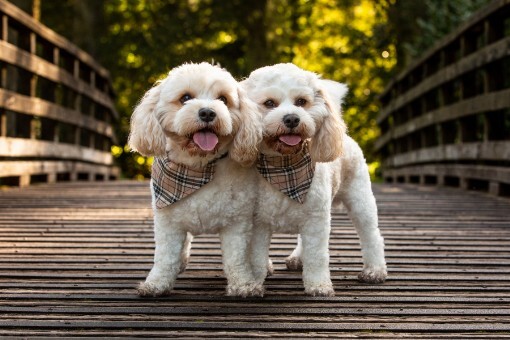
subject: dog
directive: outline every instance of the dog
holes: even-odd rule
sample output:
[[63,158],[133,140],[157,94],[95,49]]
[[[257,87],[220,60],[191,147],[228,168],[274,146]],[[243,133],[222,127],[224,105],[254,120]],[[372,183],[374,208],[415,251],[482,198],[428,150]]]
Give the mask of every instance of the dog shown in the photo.
[[367,166],[362,151],[355,141],[347,135],[345,125],[341,117],[341,103],[348,89],[344,84],[322,79],[314,73],[303,70],[292,64],[279,64],[254,70],[241,84],[252,100],[257,104],[262,115],[264,134],[257,166],[259,173],[259,190],[254,232],[251,243],[251,261],[257,282],[263,282],[267,273],[271,271],[271,262],[267,259],[272,232],[299,233],[298,246],[286,260],[288,269],[298,269],[302,267],[305,293],[314,296],[334,296],[334,291],[330,276],[328,246],[330,230],[331,207],[333,200],[340,200],[345,206],[360,238],[364,267],[358,278],[366,283],[381,283],[387,278],[387,272],[384,254],[384,242],[378,227],[377,206],[372,190]]
[[261,286],[256,284],[250,266],[248,250],[253,224],[254,203],[257,192],[242,189],[256,186],[256,170],[250,166],[257,158],[257,147],[262,137],[262,131],[258,110],[229,72],[217,66],[206,63],[188,63],[175,68],[145,94],[135,109],[131,119],[131,129],[128,141],[129,147],[145,156],[155,156],[152,169],[151,182],[152,205],[154,213],[155,250],[153,266],[145,281],[137,287],[140,296],[157,296],[170,294],[178,274],[188,263],[191,236],[203,233],[219,233],[223,258],[223,267],[228,282],[226,294],[230,296],[261,296]]

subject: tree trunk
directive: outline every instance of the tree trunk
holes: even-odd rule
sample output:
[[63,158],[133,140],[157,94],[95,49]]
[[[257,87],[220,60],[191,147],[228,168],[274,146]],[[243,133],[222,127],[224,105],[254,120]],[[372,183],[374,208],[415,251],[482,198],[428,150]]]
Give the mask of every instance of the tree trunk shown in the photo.
[[256,1],[251,1],[247,7],[251,7],[247,12],[245,23],[245,27],[248,33],[247,36],[245,60],[246,65],[245,68],[248,73],[257,68],[267,65],[270,61],[270,51],[268,51],[266,15],[267,0],[260,0]]

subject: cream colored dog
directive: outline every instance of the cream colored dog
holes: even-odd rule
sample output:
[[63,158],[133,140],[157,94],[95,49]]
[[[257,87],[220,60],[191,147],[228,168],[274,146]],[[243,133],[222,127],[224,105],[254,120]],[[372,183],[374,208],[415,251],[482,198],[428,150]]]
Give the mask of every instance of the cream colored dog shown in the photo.
[[195,64],[185,64],[172,70],[167,76],[146,93],[134,111],[131,121],[130,147],[146,156],[155,156],[151,184],[153,202],[155,243],[154,265],[145,282],[139,284],[138,291],[141,296],[159,296],[170,292],[178,274],[185,267],[188,260],[191,237],[187,234],[219,233],[223,256],[224,271],[228,281],[227,295],[239,296],[262,295],[262,285],[256,283],[250,269],[247,249],[251,235],[256,192],[243,188],[256,186],[256,169],[248,166],[257,158],[257,146],[263,136],[256,106],[247,98],[243,90],[232,76],[225,70],[207,63]]
[[259,192],[251,259],[257,282],[263,282],[267,273],[268,253],[272,232],[299,233],[301,237],[298,246],[287,260],[289,269],[298,269],[302,264],[305,293],[314,296],[332,296],[334,292],[330,276],[328,244],[330,231],[331,206],[335,197],[345,205],[360,238],[364,267],[359,277],[362,282],[381,283],[387,277],[383,241],[378,228],[377,208],[372,190],[367,166],[360,147],[347,135],[340,111],[341,102],[347,91],[346,85],[321,79],[314,73],[303,70],[292,64],[279,64],[255,70],[242,84],[251,99],[258,104],[263,117],[264,136],[257,165],[259,172],[264,176],[259,176]]

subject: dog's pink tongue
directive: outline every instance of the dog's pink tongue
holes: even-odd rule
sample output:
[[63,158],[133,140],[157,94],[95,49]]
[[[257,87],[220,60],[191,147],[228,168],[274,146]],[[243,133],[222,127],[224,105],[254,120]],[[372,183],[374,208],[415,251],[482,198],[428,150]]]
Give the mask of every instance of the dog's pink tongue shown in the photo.
[[302,138],[298,135],[292,134],[285,134],[287,135],[283,135],[279,136],[279,140],[286,144],[290,146],[294,146],[301,142]]
[[218,142],[218,138],[217,135],[209,131],[197,131],[199,132],[195,132],[193,136],[193,140],[202,150],[206,151],[210,151],[214,149]]

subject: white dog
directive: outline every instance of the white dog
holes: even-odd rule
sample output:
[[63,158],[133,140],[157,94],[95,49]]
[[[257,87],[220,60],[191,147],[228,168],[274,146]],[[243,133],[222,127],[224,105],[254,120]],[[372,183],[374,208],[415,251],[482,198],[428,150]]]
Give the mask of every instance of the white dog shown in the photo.
[[378,228],[377,208],[371,187],[367,165],[360,148],[347,134],[340,112],[341,101],[348,89],[345,85],[331,81],[320,79],[316,74],[303,70],[292,64],[280,64],[256,69],[242,84],[251,99],[258,104],[263,117],[264,137],[260,147],[261,152],[257,165],[259,172],[259,193],[252,247],[251,261],[257,281],[264,281],[268,268],[268,251],[272,232],[299,233],[301,237],[298,246],[287,260],[288,269],[298,269],[302,263],[305,293],[314,296],[333,296],[334,292],[330,277],[328,245],[330,230],[331,206],[334,199],[340,199],[346,207],[360,238],[364,267],[358,278],[364,282],[379,283],[384,281],[387,275],[384,254],[384,244]]
[[207,63],[185,64],[172,70],[167,76],[146,93],[136,108],[131,120],[130,147],[146,156],[155,155],[151,184],[154,215],[155,251],[153,267],[145,281],[138,286],[138,293],[143,296],[157,296],[170,293],[179,271],[184,269],[189,255],[190,237],[186,234],[215,233],[219,232],[223,256],[224,271],[228,281],[227,294],[235,296],[261,295],[263,286],[256,284],[249,265],[248,248],[252,230],[254,203],[257,193],[243,188],[256,186],[256,169],[248,166],[256,160],[258,145],[262,137],[260,119],[255,104],[250,101],[236,80],[225,70]]

